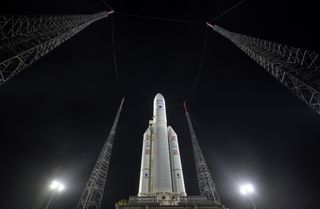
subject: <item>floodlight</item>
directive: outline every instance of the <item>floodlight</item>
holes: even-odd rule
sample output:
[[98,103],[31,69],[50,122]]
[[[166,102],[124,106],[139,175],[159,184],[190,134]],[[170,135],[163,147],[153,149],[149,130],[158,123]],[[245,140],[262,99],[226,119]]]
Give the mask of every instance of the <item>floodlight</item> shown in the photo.
[[253,193],[254,193],[254,188],[252,184],[243,184],[245,185],[241,185],[239,189],[241,194],[244,195],[249,195]]

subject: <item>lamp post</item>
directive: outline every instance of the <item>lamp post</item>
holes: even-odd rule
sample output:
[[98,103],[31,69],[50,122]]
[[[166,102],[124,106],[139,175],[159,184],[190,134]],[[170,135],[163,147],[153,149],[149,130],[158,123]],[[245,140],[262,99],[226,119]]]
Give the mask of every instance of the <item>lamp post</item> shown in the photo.
[[52,181],[49,188],[50,188],[51,191],[52,189],[52,194],[46,205],[45,209],[48,209],[53,199],[57,193],[58,192],[62,192],[65,188],[64,184],[58,181],[54,180],[55,181]]
[[248,197],[249,200],[251,204],[254,209],[258,209],[257,208],[253,200],[252,195],[253,194],[255,190],[252,184],[243,184],[245,185],[241,185],[239,189],[241,194]]

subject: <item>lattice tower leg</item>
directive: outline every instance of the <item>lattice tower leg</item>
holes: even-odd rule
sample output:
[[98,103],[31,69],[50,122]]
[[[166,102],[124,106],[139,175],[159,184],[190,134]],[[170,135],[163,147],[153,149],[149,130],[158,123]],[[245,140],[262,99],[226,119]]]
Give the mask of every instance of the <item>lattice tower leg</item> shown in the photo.
[[53,15],[31,16],[0,16],[0,85],[12,78],[27,67],[70,38],[85,28],[92,23],[108,16],[111,12],[102,12],[90,15]]
[[317,112],[320,113],[320,58],[318,54],[307,50],[288,46],[257,38],[232,32],[229,31],[219,26],[207,23],[208,26],[221,35],[228,39],[261,66],[275,78],[289,89],[307,104]]
[[200,193],[201,196],[205,196],[209,201],[214,201],[217,205],[221,205],[221,202],[214,182],[210,172],[207,165],[203,154],[199,145],[197,137],[193,128],[193,127],[190,116],[185,105],[185,112],[188,125],[190,133],[195,163],[198,182]]
[[111,157],[112,149],[116,131],[117,126],[123,105],[124,99],[122,99],[120,106],[118,110],[112,127],[107,138],[96,163],[90,176],[88,180],[84,190],[76,208],[77,209],[100,209],[102,201],[107,175]]

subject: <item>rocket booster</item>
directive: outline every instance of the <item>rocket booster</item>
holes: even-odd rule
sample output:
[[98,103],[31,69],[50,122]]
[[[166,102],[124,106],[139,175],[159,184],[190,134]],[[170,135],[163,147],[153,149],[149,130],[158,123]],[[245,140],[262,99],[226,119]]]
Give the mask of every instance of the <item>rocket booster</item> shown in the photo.
[[151,150],[151,135],[150,128],[148,128],[145,132],[143,136],[143,146],[142,150],[141,169],[140,179],[139,190],[139,194],[141,193],[143,194],[148,193],[149,189],[150,171],[150,162],[151,156],[150,158]]
[[169,125],[168,129],[169,143],[170,152],[171,168],[172,177],[173,189],[174,192],[182,194],[182,196],[186,196],[182,167],[181,161],[177,135],[171,127]]
[[180,155],[177,138],[176,134],[171,127],[167,127],[166,109],[164,97],[159,93],[154,97],[153,108],[153,120],[149,121],[149,126],[144,134],[143,141],[140,177],[138,196],[146,196],[155,195],[161,193],[173,193],[186,196],[182,170]]

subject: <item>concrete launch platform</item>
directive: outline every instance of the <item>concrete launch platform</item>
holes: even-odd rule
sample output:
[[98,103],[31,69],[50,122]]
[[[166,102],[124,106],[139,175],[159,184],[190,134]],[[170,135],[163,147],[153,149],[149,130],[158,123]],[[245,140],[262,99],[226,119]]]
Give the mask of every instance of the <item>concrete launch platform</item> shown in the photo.
[[161,205],[159,201],[156,200],[156,198],[146,197],[142,198],[140,197],[132,196],[128,199],[130,200],[124,200],[126,199],[121,200],[115,205],[115,209],[227,209],[222,205],[218,205],[213,202],[207,201],[204,197],[198,196],[188,196],[181,198],[181,199],[177,205]]

